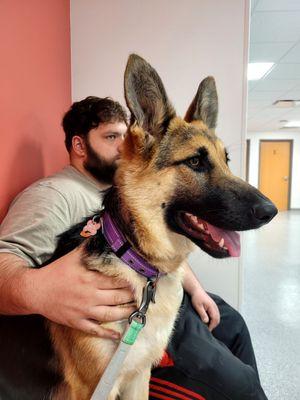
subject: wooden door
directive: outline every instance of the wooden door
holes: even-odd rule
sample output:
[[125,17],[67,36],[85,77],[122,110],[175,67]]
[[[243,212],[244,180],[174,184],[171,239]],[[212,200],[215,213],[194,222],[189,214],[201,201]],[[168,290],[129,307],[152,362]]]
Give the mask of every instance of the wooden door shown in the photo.
[[290,177],[291,141],[260,141],[260,160],[259,183],[259,188],[261,192],[271,199],[280,211],[288,210],[289,206],[290,184]]

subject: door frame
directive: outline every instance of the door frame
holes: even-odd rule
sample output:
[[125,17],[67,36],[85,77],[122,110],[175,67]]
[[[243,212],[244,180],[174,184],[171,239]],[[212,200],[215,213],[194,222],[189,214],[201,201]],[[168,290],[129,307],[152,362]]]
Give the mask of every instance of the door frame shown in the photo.
[[260,177],[261,157],[261,146],[263,142],[289,142],[290,144],[290,150],[289,169],[289,174],[290,180],[289,178],[288,197],[288,210],[292,209],[291,208],[291,196],[292,176],[293,155],[293,151],[294,141],[293,139],[262,139],[260,140],[259,141],[259,155],[258,176],[258,190],[260,187]]
[[250,183],[249,182],[249,173],[250,157],[250,153],[251,155],[250,149],[251,145],[251,141],[250,139],[246,139],[246,182]]

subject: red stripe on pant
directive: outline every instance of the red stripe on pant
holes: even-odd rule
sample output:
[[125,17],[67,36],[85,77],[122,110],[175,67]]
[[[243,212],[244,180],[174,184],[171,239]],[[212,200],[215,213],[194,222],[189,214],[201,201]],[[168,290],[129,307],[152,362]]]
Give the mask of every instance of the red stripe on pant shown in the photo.
[[167,400],[177,400],[175,399],[173,398],[175,397],[170,398],[172,397],[168,397],[158,393],[152,392],[150,390],[149,395],[152,397],[156,399]]
[[[192,391],[181,386],[180,386],[168,381],[154,377],[151,377],[150,385],[150,389],[153,383],[158,383],[156,384],[162,385],[170,389],[174,389],[181,393],[185,395],[191,396],[187,398],[188,400],[192,400],[196,399],[197,400],[204,400],[206,399],[202,396]],[[178,396],[178,393],[173,391],[173,397],[175,393],[178,397],[182,399],[187,399]],[[167,389],[162,390],[162,388],[160,385],[159,390],[164,392]]]
[[[150,390],[153,389],[163,393],[168,394],[175,397],[172,397],[172,399],[176,398],[176,400],[180,399],[181,400],[191,400],[191,398],[179,393],[172,390],[167,389],[159,385],[150,384]],[[155,394],[156,396],[156,391]]]

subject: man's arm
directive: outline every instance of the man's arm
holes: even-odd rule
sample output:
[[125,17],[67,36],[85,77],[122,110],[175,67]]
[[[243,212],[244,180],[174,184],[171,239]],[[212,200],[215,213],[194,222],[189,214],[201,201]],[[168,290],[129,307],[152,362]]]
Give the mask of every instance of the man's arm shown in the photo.
[[57,323],[81,330],[85,332],[103,337],[118,339],[120,334],[110,329],[105,329],[99,325],[99,322],[106,322],[115,321],[127,318],[136,309],[132,303],[133,295],[127,282],[117,282],[112,278],[103,275],[97,272],[87,270],[81,263],[81,249],[76,249],[65,256],[40,269],[29,268],[23,259],[15,255],[7,253],[0,253],[0,314],[13,315],[40,314]]
[[219,310],[216,304],[211,297],[207,294],[194,274],[188,262],[184,262],[185,273],[184,277],[183,286],[186,292],[191,296],[191,300],[194,308],[197,312],[203,322],[207,324],[210,331],[211,331],[219,324],[220,320],[220,315]]
[[0,314],[18,314],[22,315],[32,313],[24,301],[24,293],[26,292],[25,283],[26,282],[25,275],[32,273],[25,261],[21,258],[13,254],[5,253],[0,253]]
[[55,249],[56,236],[67,229],[72,222],[68,216],[68,211],[71,206],[62,194],[51,186],[45,185],[34,185],[23,192],[15,199],[0,227],[0,313],[8,315],[25,314],[40,314],[55,322],[96,335],[115,338],[119,336],[116,332],[102,327],[98,323],[114,321],[126,318],[134,311],[132,302],[133,294],[126,282],[116,282],[112,279],[94,271],[89,271],[81,263],[81,250],[76,249],[63,257],[42,268],[33,268],[49,258]]

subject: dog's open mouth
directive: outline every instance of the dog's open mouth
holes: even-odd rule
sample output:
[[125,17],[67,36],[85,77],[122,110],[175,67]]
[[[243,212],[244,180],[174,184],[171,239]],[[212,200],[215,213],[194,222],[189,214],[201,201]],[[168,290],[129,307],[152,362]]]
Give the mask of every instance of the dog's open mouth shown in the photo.
[[218,258],[229,257],[240,257],[240,235],[234,231],[224,230],[213,225],[192,214],[185,212],[179,212],[177,221],[181,229],[199,245],[204,250],[213,256]]

